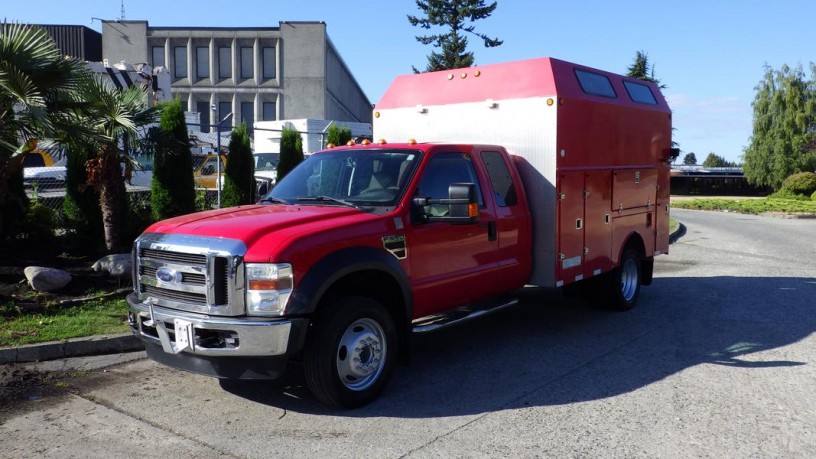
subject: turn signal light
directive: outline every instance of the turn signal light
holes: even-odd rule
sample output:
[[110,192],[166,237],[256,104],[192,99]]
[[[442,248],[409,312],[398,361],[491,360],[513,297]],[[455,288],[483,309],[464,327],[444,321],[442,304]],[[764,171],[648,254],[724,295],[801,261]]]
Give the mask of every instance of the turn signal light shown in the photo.
[[473,218],[478,217],[479,213],[479,210],[478,203],[472,203],[468,204],[468,217]]

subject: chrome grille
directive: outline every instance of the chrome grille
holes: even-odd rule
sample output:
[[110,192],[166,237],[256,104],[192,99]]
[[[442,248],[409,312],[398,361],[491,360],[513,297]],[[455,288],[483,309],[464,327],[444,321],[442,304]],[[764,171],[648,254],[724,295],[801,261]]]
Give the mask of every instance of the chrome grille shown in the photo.
[[181,264],[195,264],[202,265],[206,263],[206,254],[197,254],[183,253],[169,252],[161,250],[143,249],[140,252],[140,257],[153,259],[155,260]]
[[134,245],[136,291],[142,301],[151,298],[160,306],[192,312],[226,316],[242,315],[244,311],[244,291],[243,258],[246,249],[242,242],[228,239],[148,233],[141,236]]

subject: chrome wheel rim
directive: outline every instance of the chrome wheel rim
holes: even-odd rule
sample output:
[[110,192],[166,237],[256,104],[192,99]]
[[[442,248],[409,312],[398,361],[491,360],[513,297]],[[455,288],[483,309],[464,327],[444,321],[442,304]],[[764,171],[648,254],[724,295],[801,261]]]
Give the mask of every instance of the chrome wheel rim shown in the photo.
[[628,258],[621,267],[621,293],[624,300],[628,303],[632,301],[636,294],[639,282],[637,261],[631,258]]
[[363,318],[352,323],[345,331],[339,342],[336,355],[336,366],[339,378],[343,385],[352,391],[361,391],[370,388],[378,379],[383,370],[387,351],[387,344],[384,331],[377,321],[367,318]]

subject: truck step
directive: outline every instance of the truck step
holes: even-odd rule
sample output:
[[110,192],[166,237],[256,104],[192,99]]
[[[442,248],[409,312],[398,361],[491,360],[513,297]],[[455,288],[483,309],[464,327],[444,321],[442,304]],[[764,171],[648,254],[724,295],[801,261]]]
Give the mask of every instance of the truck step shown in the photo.
[[503,297],[481,302],[480,302],[442,313],[427,316],[415,319],[412,323],[413,333],[423,333],[435,331],[439,329],[483,316],[517,304],[518,300],[513,297]]

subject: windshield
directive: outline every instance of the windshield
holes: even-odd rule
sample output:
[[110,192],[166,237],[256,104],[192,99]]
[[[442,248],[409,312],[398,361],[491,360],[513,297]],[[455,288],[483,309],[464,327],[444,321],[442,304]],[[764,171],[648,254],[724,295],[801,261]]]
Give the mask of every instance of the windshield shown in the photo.
[[359,206],[393,206],[402,195],[419,161],[420,152],[411,150],[353,150],[349,149],[324,152],[310,156],[289,173],[273,189],[267,196],[289,202],[318,202],[324,205],[332,205],[332,201],[341,201]]
[[279,160],[279,153],[254,153],[255,167],[255,171],[261,171],[276,170]]

